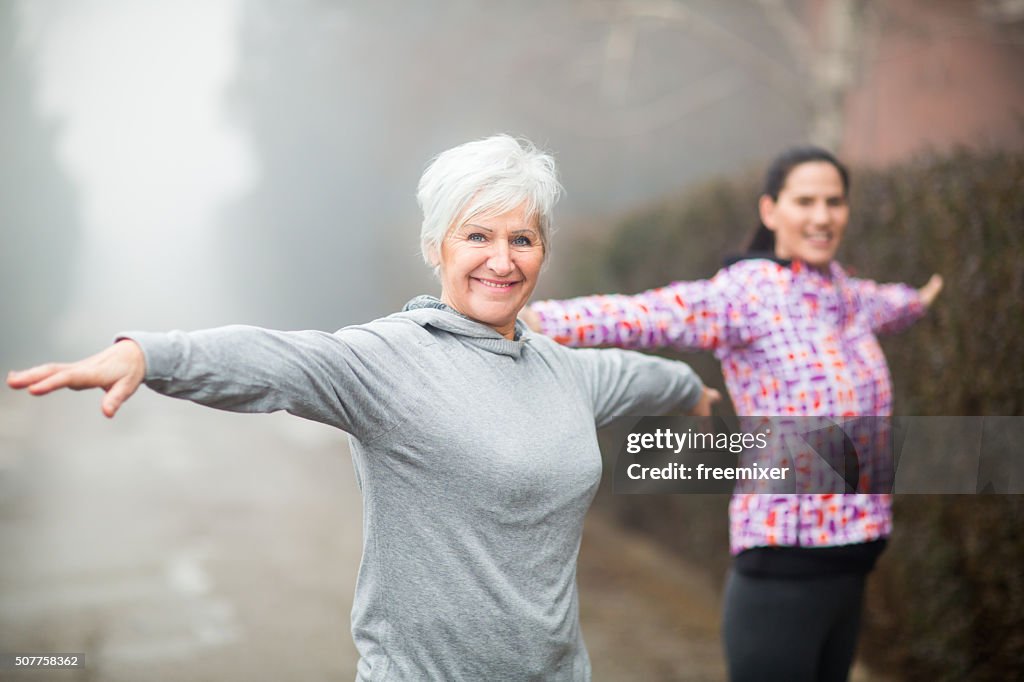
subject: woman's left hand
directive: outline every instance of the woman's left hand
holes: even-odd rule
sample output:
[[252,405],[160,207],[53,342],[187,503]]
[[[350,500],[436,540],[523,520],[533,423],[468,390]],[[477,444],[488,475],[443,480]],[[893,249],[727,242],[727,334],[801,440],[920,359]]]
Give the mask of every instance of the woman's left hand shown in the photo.
[[712,406],[721,400],[721,393],[715,389],[704,386],[699,400],[689,414],[693,416],[711,416],[712,412]]
[[926,308],[930,306],[934,300],[941,291],[943,287],[943,278],[938,274],[933,274],[927,283],[918,290],[921,302]]

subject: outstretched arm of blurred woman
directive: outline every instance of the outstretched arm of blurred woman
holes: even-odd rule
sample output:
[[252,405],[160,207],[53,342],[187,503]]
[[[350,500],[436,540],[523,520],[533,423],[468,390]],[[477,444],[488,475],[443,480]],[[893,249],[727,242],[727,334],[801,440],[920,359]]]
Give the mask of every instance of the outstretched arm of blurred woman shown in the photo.
[[889,334],[902,331],[920,318],[928,309],[943,288],[943,281],[940,275],[934,273],[927,283],[918,289],[902,284],[880,284],[871,280],[851,278],[847,281],[855,290],[861,306],[868,316],[871,328],[875,332],[881,334]]
[[32,395],[43,395],[62,388],[77,390],[100,388],[106,392],[101,405],[105,417],[112,418],[124,402],[133,395],[145,377],[146,366],[144,354],[138,344],[129,339],[123,339],[98,353],[74,363],[48,363],[24,370],[8,372],[7,383],[13,389],[27,389]]
[[578,347],[607,346],[638,349],[672,348],[685,351],[708,350],[747,344],[763,329],[763,307],[757,293],[772,285],[778,266],[768,261],[751,261],[736,267],[721,271],[709,280],[680,281],[634,295],[597,295],[564,300],[540,301],[522,310],[523,321],[532,328],[566,345]]

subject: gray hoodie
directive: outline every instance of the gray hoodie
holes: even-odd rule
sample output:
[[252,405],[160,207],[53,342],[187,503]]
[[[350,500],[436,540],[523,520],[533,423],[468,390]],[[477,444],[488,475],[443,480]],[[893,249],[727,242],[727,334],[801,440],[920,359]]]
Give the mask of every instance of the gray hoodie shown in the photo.
[[239,325],[189,333],[125,333],[141,345],[147,362],[146,384],[157,392],[232,411],[269,412],[280,410],[338,427],[350,434],[352,456],[363,497],[364,544],[352,615],[353,635],[360,656],[357,680],[589,680],[590,664],[580,632],[575,574],[583,520],[600,480],[601,462],[595,431],[614,417],[690,410],[699,397],[702,385],[687,365],[623,350],[570,350],[518,326],[516,340],[508,340],[489,327],[462,316],[429,297],[419,297],[401,313],[336,332],[280,332]]

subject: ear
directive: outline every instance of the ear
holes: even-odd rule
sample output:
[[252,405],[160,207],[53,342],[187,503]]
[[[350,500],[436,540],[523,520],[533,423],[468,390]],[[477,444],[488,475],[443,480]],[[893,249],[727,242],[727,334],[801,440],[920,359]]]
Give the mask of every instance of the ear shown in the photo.
[[777,203],[767,194],[762,194],[759,200],[759,213],[761,221],[765,227],[773,231],[777,228],[774,223],[774,211]]
[[440,260],[439,246],[437,244],[433,244],[428,246],[427,253],[429,264],[433,267],[439,267],[441,258]]

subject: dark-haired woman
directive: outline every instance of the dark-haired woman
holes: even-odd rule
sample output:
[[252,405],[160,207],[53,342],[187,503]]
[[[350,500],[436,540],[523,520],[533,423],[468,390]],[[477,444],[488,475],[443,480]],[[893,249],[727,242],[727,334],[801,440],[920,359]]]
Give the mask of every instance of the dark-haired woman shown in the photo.
[[[849,221],[849,179],[847,169],[828,152],[811,146],[783,152],[768,169],[759,205],[761,223],[746,255],[708,280],[677,282],[633,296],[614,295],[539,302],[528,308],[524,320],[533,327],[567,345],[715,351],[738,415],[746,416],[889,416],[892,412],[891,378],[875,334],[899,331],[920,317],[943,287],[937,274],[922,289],[853,278],[833,259]],[[735,494],[730,505],[731,552],[736,555],[725,593],[723,635],[731,680],[846,680],[855,651],[865,580],[891,531],[891,501],[889,495],[851,494]]]

